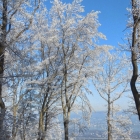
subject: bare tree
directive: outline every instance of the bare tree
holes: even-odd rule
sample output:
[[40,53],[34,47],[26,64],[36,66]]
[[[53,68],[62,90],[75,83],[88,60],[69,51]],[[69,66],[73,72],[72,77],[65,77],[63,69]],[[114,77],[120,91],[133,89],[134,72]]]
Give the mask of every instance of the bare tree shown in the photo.
[[[32,22],[32,18],[26,17],[26,19],[22,20],[22,23],[26,23],[21,25],[17,19],[18,15],[21,15],[22,17],[23,13],[22,12],[26,10],[22,7],[25,3],[25,1],[17,1],[1,0],[0,3],[0,17],[1,21],[0,28],[0,79],[1,77],[0,84],[0,106],[1,110],[0,117],[0,135],[3,134],[3,122],[5,114],[5,109],[6,111],[5,104],[2,98],[2,92],[3,80],[5,68],[5,50],[8,49],[14,50],[12,47],[13,43],[17,42],[21,37],[24,32],[29,29],[30,26]],[[38,8],[39,6],[40,5],[36,5],[32,12],[31,13],[32,17]],[[20,31],[19,29],[20,26]]]
[[[112,115],[114,111],[114,108],[112,107],[117,100],[121,98],[122,94],[123,95],[125,91],[126,93],[127,84],[128,84],[126,71],[127,64],[125,58],[126,57],[121,57],[123,58],[119,59],[119,55],[114,53],[112,54],[104,55],[103,57],[99,58],[100,62],[100,63],[103,67],[103,70],[97,74],[96,73],[94,80],[93,78],[93,83],[100,96],[107,102],[107,123],[108,131],[107,129],[108,136],[108,140],[112,140],[113,139],[112,128]],[[124,66],[125,64],[125,68]],[[124,74],[125,72],[125,76]]]
[[56,33],[54,32],[53,34],[52,28],[49,27],[49,21],[47,18],[47,13],[45,8],[42,10],[40,10],[40,14],[36,13],[33,22],[33,26],[31,26],[31,37],[32,35],[31,44],[29,48],[28,47],[29,54],[33,59],[33,63],[27,68],[32,74],[33,75],[32,80],[28,80],[27,84],[27,88],[31,89],[35,94],[36,98],[35,102],[37,103],[39,117],[38,124],[38,140],[43,140],[50,135],[50,130],[53,129],[53,126],[57,126],[55,121],[57,117],[60,112],[60,110],[57,106],[58,104],[58,100],[60,100],[60,94],[58,94],[58,90],[60,86],[59,67],[61,65],[61,61],[58,60],[58,50],[57,46],[55,49],[53,42],[55,40],[51,40],[52,36]]
[[[24,68],[27,69],[27,65],[28,66],[31,64],[32,60],[32,58],[28,58],[28,62],[27,59],[27,54],[26,49],[27,49],[24,45],[24,52],[22,52],[22,57],[25,52],[26,56],[26,62],[24,59],[24,63],[22,62],[23,60],[19,59],[19,57],[11,52],[12,51],[6,51],[5,56],[5,62],[7,62],[5,65],[6,68],[8,64],[8,66],[9,68],[5,70],[5,76],[8,76],[8,78],[5,78],[6,84],[4,87],[6,87],[4,93],[3,91],[4,100],[5,98],[5,103],[9,105],[6,106],[7,110],[8,114],[7,114],[10,122],[9,131],[11,131],[11,133],[10,134],[13,140],[20,139],[22,140],[30,137],[32,133],[32,127],[34,124],[36,118],[35,117],[35,111],[34,113],[35,107],[35,102],[34,105],[32,104],[34,100],[34,92],[27,88],[26,83],[27,80],[32,80],[33,78],[32,72],[31,74],[29,70],[25,71]],[[13,63],[8,63],[11,62]],[[28,128],[30,127],[31,129]],[[32,122],[32,126],[31,124]]]
[[[53,105],[50,106],[50,103],[55,103],[58,98],[62,108],[63,116],[63,120],[65,140],[69,140],[69,129],[70,115],[76,103],[80,105],[76,108],[81,110],[86,108],[90,112],[91,107],[86,94],[90,93],[89,89],[87,85],[88,79],[96,73],[96,67],[97,63],[94,61],[97,55],[99,55],[102,50],[109,50],[106,48],[96,46],[96,41],[99,37],[105,39],[105,36],[97,31],[99,24],[97,18],[98,12],[91,12],[85,17],[80,14],[83,12],[83,8],[81,5],[81,1],[74,1],[70,4],[64,4],[59,0],[54,0],[53,5],[47,16],[46,25],[44,23],[36,24],[33,28],[36,30],[35,35],[36,40],[34,44],[32,49],[37,50],[41,50],[33,57],[38,61],[30,67],[35,70],[37,75],[39,75],[39,78],[35,80],[30,82],[30,84],[33,84],[40,89],[41,101],[39,128],[41,132],[45,133],[44,130],[48,127],[45,123],[45,115],[49,115],[49,111]],[[38,139],[44,139],[40,134]],[[44,21],[40,17],[39,21]],[[41,55],[40,59],[38,54],[42,54]],[[36,27],[38,27],[38,31],[37,32]],[[87,106],[83,108],[86,104]],[[41,56],[42,58],[40,62]],[[45,12],[44,15],[45,18]],[[41,15],[35,15],[40,16]],[[36,23],[36,21],[33,22]]]
[[[87,94],[93,94],[89,89],[88,84],[90,79],[99,72],[99,62],[97,59],[101,53],[108,51],[108,47],[98,46],[96,42],[98,38],[105,39],[105,37],[102,33],[98,32],[99,23],[98,22],[98,12],[92,12],[85,16],[81,14],[84,9],[81,5],[81,1],[74,0],[71,4],[65,4],[58,0],[54,0],[52,8],[49,12],[42,5],[42,10],[38,8],[40,4],[39,1],[32,7],[27,7],[34,3],[25,0],[11,1],[2,1],[3,3],[7,2],[7,10],[6,14],[7,22],[5,27],[6,33],[5,40],[1,44],[5,46],[1,56],[3,60],[1,66],[3,70],[1,78],[2,80],[1,89],[3,84],[3,79],[7,82],[9,95],[11,95],[11,105],[9,111],[12,115],[11,119],[12,139],[23,139],[21,140],[37,138],[39,140],[45,140],[50,133],[50,130],[55,130],[59,126],[56,120],[58,113],[62,113],[63,117],[64,135],[66,140],[70,138],[69,125],[71,121],[71,112],[76,110],[81,111],[84,119],[88,122],[90,119],[92,108],[88,99]],[[77,124],[80,130],[81,129],[80,120]],[[4,31],[3,29],[0,33],[3,35]],[[117,97],[113,99],[117,101]],[[0,124],[4,124],[2,120]]]
[[[97,12],[92,12],[88,14],[88,15],[84,17],[80,14],[83,10],[83,8],[80,4],[81,1],[73,1],[72,4],[63,4],[61,1],[57,0],[53,1],[53,6],[51,10],[51,15],[53,23],[52,22],[51,29],[54,33],[55,32],[54,36],[52,36],[54,46],[58,48],[58,53],[57,58],[60,64],[62,64],[58,67],[59,69],[60,86],[58,89],[59,92],[61,97],[61,103],[63,114],[63,118],[64,132],[65,140],[69,140],[69,131],[70,115],[73,108],[76,103],[80,103],[79,104],[79,110],[85,109],[83,108],[86,103],[90,111],[91,107],[87,97],[86,98],[86,93],[90,91],[88,87],[87,88],[88,79],[95,74],[96,70],[95,64],[96,65],[97,64],[94,60],[94,56],[98,55],[100,51],[93,48],[95,47],[96,48],[97,47],[93,39],[104,38],[104,35],[100,34],[97,29],[99,25],[97,21]],[[80,104],[83,105],[82,107],[81,106],[80,108]],[[94,67],[95,69],[92,68]]]
[[[20,42],[23,35],[29,28],[32,23],[33,16],[36,11],[39,7],[39,2],[35,5],[30,13],[31,16],[29,18],[27,14],[30,11],[25,10],[23,5],[25,5],[25,1],[18,0],[20,1],[1,0],[0,3],[0,17],[1,21],[0,28],[0,80],[0,105],[1,109],[0,120],[0,133],[2,134],[1,137],[1,139],[3,134],[4,136],[3,123],[5,115],[5,109],[6,111],[5,104],[2,98],[3,98],[3,94],[4,90],[2,89],[4,82],[5,78],[3,77],[8,78],[9,75],[5,75],[5,70],[7,67],[7,63],[5,60],[5,54],[8,49],[19,56],[21,54],[20,49],[17,49],[17,52],[16,49],[14,47],[16,43]],[[23,18],[22,19],[18,19],[19,15]],[[30,3],[31,2],[27,1],[26,2]],[[22,26],[21,24],[22,21]],[[10,78],[9,79],[10,81]]]

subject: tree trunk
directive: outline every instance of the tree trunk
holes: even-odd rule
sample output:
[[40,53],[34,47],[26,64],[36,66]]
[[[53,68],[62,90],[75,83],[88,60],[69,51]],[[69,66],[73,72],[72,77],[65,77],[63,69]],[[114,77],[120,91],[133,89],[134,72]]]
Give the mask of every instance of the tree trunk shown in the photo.
[[48,119],[48,115],[49,117],[48,112],[46,112],[45,121],[45,132],[47,132],[48,126],[48,122],[49,124]]
[[132,93],[133,93],[134,101],[135,99],[136,108],[138,113],[139,119],[140,121],[140,102],[139,100],[140,96],[138,92],[136,87],[136,83],[138,76],[138,69],[137,58],[138,60],[137,56],[138,58],[137,53],[139,52],[136,52],[136,48],[139,42],[135,41],[137,40],[137,31],[139,27],[139,16],[138,18],[139,13],[136,13],[137,8],[140,8],[136,6],[138,6],[136,0],[132,0],[132,7],[133,11],[132,9],[133,13],[132,13],[133,15],[133,19],[134,23],[133,28],[132,39],[131,54],[131,60],[133,68],[133,72],[130,84]]
[[2,79],[4,72],[4,59],[5,45],[4,45],[6,42],[6,34],[7,18],[7,0],[3,0],[3,7],[2,11],[3,9],[2,13],[3,11],[2,16],[2,27],[1,25],[2,32],[1,36],[0,49],[0,78],[1,76],[0,81],[0,109],[1,107],[0,116],[0,140],[3,134],[4,135],[5,134],[3,128],[4,128],[3,125],[4,120],[5,116],[5,103],[3,102],[2,95],[2,87],[3,79]]
[[65,140],[69,140],[69,130],[68,132],[69,128],[68,130],[69,123],[69,119],[67,118],[65,118],[64,121],[64,130],[65,136]]
[[108,140],[109,140],[113,139],[111,137],[111,124],[110,120],[111,112],[111,107],[110,98],[110,94],[108,94],[108,111],[107,116],[108,120],[107,118],[108,131]]
[[44,114],[43,110],[41,110],[40,115],[39,122],[39,126],[38,139],[36,140],[44,140],[45,139],[44,130],[44,124],[43,126],[44,120]]
[[17,109],[17,105],[14,105],[13,103],[13,121],[12,134],[12,140],[15,140],[16,138],[17,129],[16,126],[16,117]]

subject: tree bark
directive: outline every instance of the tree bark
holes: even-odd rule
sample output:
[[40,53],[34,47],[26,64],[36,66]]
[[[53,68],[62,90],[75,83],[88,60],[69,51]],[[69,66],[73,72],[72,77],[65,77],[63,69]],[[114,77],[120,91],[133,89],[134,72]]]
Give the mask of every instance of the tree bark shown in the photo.
[[137,27],[139,24],[139,18],[136,12],[137,6],[136,0],[132,0],[132,4],[133,18],[134,23],[133,27],[132,38],[131,55],[131,60],[133,68],[133,72],[132,77],[130,82],[131,90],[132,91],[135,102],[136,107],[139,118],[140,121],[140,99],[139,101],[140,96],[136,87],[136,83],[138,76],[138,69],[137,58],[138,60],[137,55],[136,48],[135,48],[137,44],[136,38],[137,34],[137,28],[139,27]]
[[43,126],[44,120],[44,111],[42,109],[40,113],[39,124],[39,130],[38,135],[39,135],[37,140],[44,140],[45,139],[44,134],[44,124]]
[[69,128],[68,130],[69,123],[69,119],[67,118],[65,118],[64,121],[64,130],[65,136],[65,140],[69,140],[69,130],[68,132]]
[[107,121],[108,129],[108,140],[109,140],[113,139],[111,137],[111,124],[110,120],[111,112],[111,107],[110,98],[110,94],[108,94],[108,111],[107,115],[108,119]]
[[14,95],[13,102],[13,121],[12,134],[12,140],[16,140],[17,128],[16,124],[17,120],[17,105],[15,103],[15,97]]
[[[2,19],[2,25],[1,27],[2,31],[0,43],[0,76],[3,77],[4,71],[4,54],[5,50],[6,36],[7,19],[7,0],[3,0]],[[3,102],[2,95],[2,86],[3,80],[1,77],[0,82],[0,106],[1,110],[0,115],[0,138],[4,136],[1,135],[4,135],[3,125],[5,114],[5,103]]]

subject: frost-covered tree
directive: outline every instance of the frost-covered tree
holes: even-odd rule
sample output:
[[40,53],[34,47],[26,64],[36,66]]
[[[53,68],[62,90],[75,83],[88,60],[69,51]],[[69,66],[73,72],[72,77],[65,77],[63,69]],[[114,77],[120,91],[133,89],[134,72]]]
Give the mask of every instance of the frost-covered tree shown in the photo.
[[[24,46],[24,51],[22,51],[22,56],[26,56],[26,60],[25,58],[24,61],[10,51],[6,51],[5,56],[5,62],[9,62],[9,60],[13,62],[14,63],[8,63],[4,66],[8,66],[9,68],[5,70],[5,76],[9,76],[10,77],[6,78],[6,85],[7,87],[3,93],[5,101],[8,114],[6,114],[6,115],[10,121],[9,128],[10,133],[9,134],[12,138],[14,140],[19,139],[23,139],[28,138],[33,139],[35,134],[34,133],[37,132],[37,118],[36,120],[37,115],[38,115],[36,111],[37,107],[35,100],[34,92],[26,86],[26,81],[31,80],[34,78],[32,74],[29,70],[26,70],[27,66],[30,66],[28,65],[32,64],[32,58],[31,56],[29,60],[27,48],[28,46],[29,47],[26,43],[26,47]],[[32,130],[34,127],[34,132]]]
[[112,138],[113,140],[124,139],[131,140],[131,137],[132,131],[130,126],[132,123],[130,119],[127,115],[123,115],[117,114],[117,111],[116,114],[114,110],[113,116],[111,118],[111,132]]
[[[6,32],[5,40],[1,43],[4,47],[1,57],[5,59],[0,67],[5,68],[2,72],[2,78],[6,77],[5,80],[8,86],[7,93],[5,93],[6,104],[10,106],[6,108],[9,113],[9,117],[10,125],[9,129],[11,132],[10,134],[13,140],[20,139],[24,140],[27,139],[34,139],[43,140],[57,137],[50,131],[56,131],[60,140],[62,137],[62,129],[60,123],[57,119],[58,114],[62,114],[63,118],[64,134],[65,140],[69,140],[69,133],[70,123],[74,122],[74,125],[78,128],[76,131],[86,127],[84,126],[90,119],[90,115],[92,108],[88,99],[87,94],[92,93],[89,89],[88,85],[90,81],[89,81],[100,69],[99,62],[97,59],[100,55],[107,52],[109,48],[108,46],[97,46],[98,38],[105,39],[105,37],[102,33],[98,32],[98,28],[100,25],[98,21],[98,12],[93,11],[83,17],[84,8],[81,5],[82,0],[75,0],[70,4],[63,3],[59,0],[52,1],[52,7],[48,12],[42,3],[36,1],[35,5],[33,5],[32,1],[14,1],[16,0],[10,1],[1,1],[6,4],[6,17],[5,34]],[[79,110],[82,115],[83,121],[75,121],[70,119],[71,112],[74,112]],[[1,31],[2,37],[4,32],[1,27]],[[41,8],[38,9],[39,4]]]
[[[84,116],[88,121],[88,115],[91,110],[91,106],[86,95],[90,91],[87,85],[89,81],[88,80],[95,74],[98,69],[98,62],[96,62],[96,57],[103,51],[108,51],[108,47],[99,47],[96,43],[99,37],[105,39],[105,37],[102,33],[98,32],[99,23],[97,17],[98,19],[98,12],[93,11],[85,16],[81,15],[84,10],[83,6],[81,6],[81,1],[74,0],[71,4],[62,3],[60,0],[54,0],[52,3],[52,8],[45,14],[46,10],[42,11],[42,16],[40,13],[36,14],[37,20],[34,21],[34,26],[32,26],[32,46],[30,49],[31,53],[34,57],[35,63],[33,63],[29,69],[34,71],[35,74],[38,78],[28,82],[29,85],[33,85],[37,88],[36,92],[40,95],[41,102],[39,126],[39,131],[44,134],[45,126],[47,129],[47,125],[45,123],[47,113],[52,110],[52,107],[57,105],[61,106],[61,110],[63,115],[63,120],[65,139],[68,140],[69,136],[69,131],[70,113],[75,109],[83,111]],[[43,139],[44,136],[39,136],[39,139]],[[54,113],[57,108],[55,107],[52,113]]]
[[[95,55],[98,55],[100,51],[98,49],[94,49],[98,46],[95,43],[98,38],[105,38],[103,34],[99,33],[97,29],[99,25],[97,18],[99,13],[93,11],[85,16],[85,17],[81,14],[84,10],[81,5],[81,1],[74,0],[71,4],[65,4],[58,0],[54,0],[52,8],[50,12],[51,20],[50,28],[52,32],[51,36],[52,46],[58,49],[58,54],[56,58],[59,64],[58,70],[59,68],[59,75],[58,73],[60,85],[58,91],[61,97],[61,103],[63,114],[63,118],[64,130],[65,140],[69,140],[69,130],[70,114],[73,108],[75,103],[78,102],[80,108],[80,103],[81,105],[88,104],[88,100],[85,94],[89,91],[87,87],[88,79],[95,73],[97,69],[96,64],[98,64],[94,61]],[[90,104],[88,106],[90,109]]]
[[21,41],[23,39],[24,41],[25,37],[25,35],[23,38],[23,33],[28,30],[32,22],[33,16],[39,6],[39,2],[36,1],[36,5],[32,6],[32,7],[29,11],[28,7],[29,8],[33,2],[21,0],[16,1],[14,0],[1,0],[0,3],[0,45],[0,87],[0,106],[1,110],[0,117],[0,135],[1,137],[5,135],[3,129],[3,123],[6,107],[5,109],[5,104],[3,101],[3,96],[5,96],[1,94],[3,93],[2,87],[5,82],[5,78],[4,77],[8,78],[9,75],[5,75],[6,63],[7,63],[5,60],[5,52],[9,50],[16,54],[19,52],[21,53],[17,54],[19,55],[22,53],[19,51],[21,50],[14,47],[16,43]]
[[[114,111],[114,108],[112,107],[117,100],[126,92],[128,81],[128,76],[126,71],[127,69],[127,62],[124,56],[121,57],[121,58],[118,56],[122,54],[114,53],[113,54],[109,53],[111,54],[100,56],[99,60],[101,66],[102,64],[103,68],[98,74],[97,73],[93,79],[93,83],[100,96],[107,102],[107,132],[108,140],[110,140],[112,139],[114,134],[111,132],[116,130],[113,129],[116,127],[118,127],[113,125],[114,121],[114,118],[112,118],[112,115]],[[128,132],[127,134],[129,134]]]

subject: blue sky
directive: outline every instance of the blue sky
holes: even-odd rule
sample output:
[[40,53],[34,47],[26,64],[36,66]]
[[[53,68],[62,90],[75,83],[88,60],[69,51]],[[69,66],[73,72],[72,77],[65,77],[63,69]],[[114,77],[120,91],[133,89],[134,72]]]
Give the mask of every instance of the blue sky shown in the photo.
[[[104,40],[100,40],[99,44],[106,44],[118,47],[118,43],[122,43],[124,44],[125,33],[124,31],[126,28],[126,26],[128,18],[128,13],[126,9],[128,7],[130,7],[130,0],[83,0],[82,4],[85,6],[85,13],[88,13],[92,10],[101,12],[99,15],[99,21],[101,25],[99,29],[99,31],[106,35],[107,39],[106,41]],[[95,90],[94,92],[94,96],[91,101],[93,105],[93,107],[96,111],[99,110],[103,110],[107,107],[104,106],[106,103],[98,94]],[[118,99],[117,104],[119,104],[123,109],[127,108],[128,104],[128,98],[123,98],[119,100]],[[128,95],[126,94],[125,94],[124,97]],[[67,1],[71,1],[69,0],[64,0]],[[91,87],[93,90],[92,84]]]
[[[118,42],[123,42],[124,34],[123,30],[126,28],[127,20],[127,13],[128,15],[126,8],[129,7],[130,7],[130,0],[83,0],[82,4],[85,6],[85,11],[86,13],[92,11],[90,10],[101,11],[101,12],[99,15],[99,21],[101,24],[99,31],[105,34],[107,38],[107,41],[100,41],[100,43],[112,45],[117,47],[118,46]],[[67,1],[71,1],[69,0],[64,0]]]
[[[124,43],[123,39],[124,37],[125,32],[124,31],[126,27],[128,17],[127,16],[128,13],[127,12],[126,8],[129,7],[130,7],[130,0],[83,0],[82,2],[82,6],[84,6],[85,10],[85,11],[83,14],[85,15],[93,10],[95,11],[99,11],[101,12],[99,15],[99,21],[101,25],[99,28],[99,31],[106,35],[107,39],[106,41],[101,39],[100,44],[105,44],[112,45],[117,47],[118,45],[118,43]],[[48,9],[49,7],[50,9],[50,1],[54,1],[52,0],[47,0],[46,4]],[[73,0],[61,0],[62,2],[67,3],[72,3]]]
[[[89,13],[92,10],[101,12],[99,15],[99,21],[101,25],[99,29],[99,31],[106,35],[107,39],[106,41],[104,40],[100,40],[99,44],[106,44],[118,47],[118,43],[124,43],[125,34],[124,30],[126,29],[126,26],[128,18],[128,13],[126,9],[128,7],[130,7],[130,0],[83,0],[82,4],[85,6],[85,13]],[[96,111],[99,110],[103,110],[107,107],[105,107],[106,102],[102,99],[101,98],[95,90],[94,92],[94,96],[91,101],[92,101],[93,107]],[[119,100],[118,99],[117,104],[119,104],[123,109],[127,108],[128,104],[128,98],[123,98]],[[126,94],[125,94],[124,97],[128,95]],[[91,87],[93,90],[92,84]],[[69,0],[65,0],[67,1]]]
[[[124,31],[126,28],[126,26],[128,18],[128,13],[126,9],[126,8],[131,6],[130,4],[130,0],[83,0],[82,4],[85,8],[85,12],[82,14],[86,14],[85,15],[93,10],[95,11],[99,11],[101,12],[99,15],[99,21],[101,25],[99,28],[99,31],[106,35],[107,39],[108,40],[100,40],[99,44],[103,44],[110,45],[117,47],[118,47],[118,43],[122,43],[124,44],[125,33]],[[105,107],[102,106],[106,104],[105,103],[94,89],[93,88],[91,84],[91,89],[93,89],[94,91],[94,97],[90,98],[94,109],[97,111],[98,110],[104,110]],[[127,100],[127,98],[123,98],[118,101],[118,103],[124,108],[126,108],[128,103]],[[62,0],[62,2],[69,3],[70,3],[74,0]],[[47,2],[47,3],[50,9],[49,0]]]

